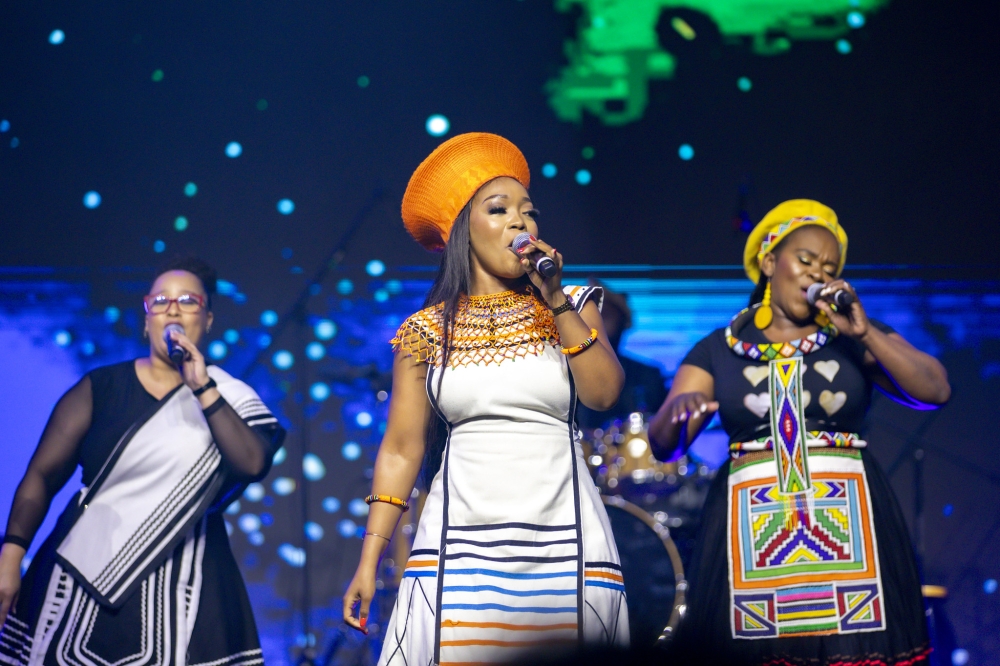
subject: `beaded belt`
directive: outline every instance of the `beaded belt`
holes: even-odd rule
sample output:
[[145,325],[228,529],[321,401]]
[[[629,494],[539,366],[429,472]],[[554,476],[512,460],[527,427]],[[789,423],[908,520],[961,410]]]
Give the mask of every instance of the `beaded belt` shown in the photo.
[[[867,441],[860,439],[860,434],[852,433],[817,431],[808,431],[806,438],[806,443],[809,448],[867,448]],[[743,453],[759,451],[774,450],[774,437],[769,435],[758,439],[745,442],[730,443],[729,450],[734,458]]]

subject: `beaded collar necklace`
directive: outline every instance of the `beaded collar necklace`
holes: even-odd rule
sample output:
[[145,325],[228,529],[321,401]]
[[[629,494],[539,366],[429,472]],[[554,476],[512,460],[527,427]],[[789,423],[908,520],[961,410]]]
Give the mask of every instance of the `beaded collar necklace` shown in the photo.
[[804,355],[818,351],[837,335],[838,331],[832,324],[828,324],[815,332],[803,338],[785,342],[774,342],[754,344],[742,341],[734,335],[734,327],[738,320],[757,308],[759,304],[750,308],[746,308],[734,316],[726,328],[724,334],[727,345],[736,355],[755,360],[767,362],[777,358],[789,358]]

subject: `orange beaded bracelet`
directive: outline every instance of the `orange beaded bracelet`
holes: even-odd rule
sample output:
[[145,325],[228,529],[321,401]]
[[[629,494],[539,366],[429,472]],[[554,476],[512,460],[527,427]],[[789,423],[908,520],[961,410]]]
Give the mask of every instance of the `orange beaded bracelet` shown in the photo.
[[583,351],[593,345],[598,339],[598,329],[591,329],[590,337],[574,347],[561,349],[561,352],[565,355],[575,355]]
[[374,502],[382,502],[391,504],[395,506],[399,506],[405,513],[409,508],[408,501],[387,495],[373,494],[365,497],[365,502],[370,505]]

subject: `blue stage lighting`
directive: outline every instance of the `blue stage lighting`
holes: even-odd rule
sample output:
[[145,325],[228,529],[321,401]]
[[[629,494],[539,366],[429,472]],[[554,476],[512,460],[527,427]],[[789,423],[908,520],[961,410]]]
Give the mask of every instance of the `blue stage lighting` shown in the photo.
[[157,253],[161,253],[165,251],[166,245],[164,241],[160,240],[156,240],[153,244],[153,250]]
[[575,177],[577,183],[581,185],[586,185],[590,183],[592,179],[592,175],[590,171],[585,169],[581,169],[576,172]]
[[311,360],[316,361],[322,359],[326,354],[326,349],[321,343],[313,341],[306,346],[306,356]]
[[11,148],[17,148],[20,142],[18,137],[13,137],[10,142],[10,144],[9,144]]
[[846,55],[852,52],[852,43],[845,39],[839,39],[836,43],[836,48],[839,53]]
[[254,532],[259,530],[261,526],[261,522],[258,516],[249,512],[240,517],[238,521],[238,525],[243,532],[248,533]]
[[355,418],[357,425],[363,428],[368,427],[372,424],[373,418],[371,414],[365,411],[362,411],[357,414]]
[[991,578],[984,581],[983,587],[985,594],[993,594],[997,591],[998,587],[998,580]]
[[381,261],[377,259],[373,259],[366,264],[366,271],[368,275],[375,277],[382,275],[385,271],[385,264]]
[[745,92],[749,92],[752,87],[752,82],[749,78],[744,76],[738,79],[737,84],[739,90]]
[[288,215],[292,213],[295,209],[295,205],[293,201],[289,199],[285,198],[278,201],[277,207],[278,212],[284,215]]
[[94,354],[96,350],[95,344],[91,341],[88,340],[81,343],[80,348],[81,353],[86,356],[90,356]]
[[179,232],[183,231],[187,229],[189,225],[188,219],[184,216],[178,216],[174,222],[174,228]]
[[261,532],[257,531],[258,532],[253,532],[247,535],[248,541],[253,545],[258,547],[264,544],[265,540],[264,536]]
[[336,289],[338,293],[345,296],[350,294],[353,292],[354,288],[353,282],[349,279],[345,278],[338,281]]
[[311,541],[318,541],[322,539],[324,535],[324,529],[319,524],[310,521],[305,524],[305,536]]
[[224,513],[230,515],[236,515],[240,513],[241,506],[239,501],[237,499],[225,509]]
[[234,141],[229,143],[228,143],[225,149],[225,153],[228,157],[233,158],[237,158],[242,154],[243,150],[242,145],[239,143]]
[[272,340],[271,336],[266,333],[261,333],[257,339],[257,345],[262,348],[266,348],[271,345]]
[[280,370],[288,370],[294,365],[294,355],[290,352],[286,350],[278,350],[272,357],[272,362],[275,367]]
[[431,136],[438,137],[445,135],[450,130],[450,122],[446,117],[440,114],[436,114],[429,116],[426,122],[426,130]]
[[272,489],[278,496],[286,496],[292,494],[296,489],[296,483],[294,479],[287,477],[279,477],[272,482]]
[[360,456],[362,451],[360,445],[353,441],[351,442],[346,442],[342,447],[342,456],[347,460],[352,461],[357,460]]
[[56,344],[61,347],[66,347],[70,345],[72,341],[72,335],[68,331],[64,330],[60,330],[55,333],[53,338],[55,343]]
[[851,11],[847,16],[847,22],[850,27],[856,29],[863,27],[865,24],[865,16],[861,12],[855,11]]
[[398,294],[402,292],[403,286],[401,281],[393,279],[386,282],[385,287],[387,291],[391,294]]
[[188,197],[194,197],[197,193],[198,189],[197,185],[193,182],[187,182],[184,188],[184,194]]
[[379,289],[375,291],[373,296],[375,301],[380,303],[385,302],[389,300],[389,292],[385,289]]
[[217,292],[221,295],[225,295],[230,296],[236,293],[237,288],[235,284],[226,280],[219,279],[217,282]]
[[287,450],[283,445],[275,454],[273,458],[273,465],[279,465],[285,461],[287,457]]
[[88,191],[83,198],[83,203],[86,208],[91,209],[96,209],[101,203],[102,199],[100,194],[95,191]]
[[49,43],[54,45],[58,45],[64,42],[65,38],[65,32],[59,29],[56,29],[51,32],[48,39]]
[[269,327],[274,326],[278,321],[278,315],[275,311],[271,310],[265,310],[260,317],[260,321],[262,325]]
[[105,320],[109,323],[115,323],[120,320],[121,314],[120,309],[114,306],[109,306],[105,308],[104,315]]
[[969,654],[967,650],[961,648],[957,648],[951,652],[951,661],[954,666],[966,666],[969,661]]
[[239,341],[240,337],[239,332],[235,329],[228,329],[224,332],[223,337],[224,341],[229,344],[235,344]]
[[260,483],[256,482],[248,485],[243,494],[243,497],[250,502],[258,502],[263,499],[266,493],[264,486]]
[[369,512],[369,507],[362,498],[356,498],[351,500],[348,506],[348,510],[353,516],[358,517],[366,516]]
[[217,340],[210,343],[208,347],[208,355],[214,360],[220,360],[226,357],[228,350],[226,343],[222,341]]
[[341,536],[345,538],[353,537],[356,533],[357,529],[357,525],[352,521],[348,519],[343,519],[338,524],[338,530]]
[[547,178],[554,178],[557,174],[558,170],[555,164],[551,163],[546,163],[542,165],[541,171],[542,175]]
[[0,133],[4,133],[10,130],[11,126],[10,122],[5,119],[0,120]]
[[357,81],[357,85],[362,88],[367,88],[370,84],[370,77],[362,75],[358,77]]
[[299,568],[304,566],[306,561],[306,555],[304,550],[287,543],[279,545],[278,552],[279,557],[291,566]]
[[336,335],[337,331],[336,325],[332,320],[326,319],[322,319],[317,322],[314,327],[314,332],[317,338],[321,340],[330,340]]
[[303,474],[306,479],[310,481],[317,481],[323,478],[326,474],[326,467],[320,458],[316,455],[312,453],[308,453],[303,458]]
[[338,498],[332,497],[325,497],[322,503],[322,509],[328,513],[334,513],[338,511],[340,507],[340,502]]
[[310,388],[310,395],[314,401],[321,402],[329,398],[331,392],[329,386],[322,382],[315,382]]
[[692,159],[694,155],[694,150],[692,146],[688,144],[682,144],[678,150],[678,155],[682,160],[687,161]]

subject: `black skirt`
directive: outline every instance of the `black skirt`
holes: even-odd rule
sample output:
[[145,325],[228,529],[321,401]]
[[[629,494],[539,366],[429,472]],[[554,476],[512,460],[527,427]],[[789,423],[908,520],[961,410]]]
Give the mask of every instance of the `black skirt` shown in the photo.
[[739,640],[732,637],[729,615],[730,603],[727,552],[727,498],[729,463],[724,464],[714,481],[703,509],[702,524],[688,571],[689,590],[687,611],[670,650],[678,663],[762,666],[914,666],[926,664],[930,652],[918,570],[905,521],[888,481],[869,452],[863,448],[862,458],[870,491],[884,597],[886,630],[835,635]]

